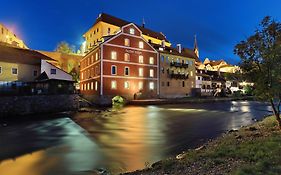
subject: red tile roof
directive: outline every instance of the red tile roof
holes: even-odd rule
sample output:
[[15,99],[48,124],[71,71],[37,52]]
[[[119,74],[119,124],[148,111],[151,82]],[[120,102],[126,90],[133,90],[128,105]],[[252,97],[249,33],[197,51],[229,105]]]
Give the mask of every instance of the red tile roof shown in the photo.
[[27,49],[24,49],[13,47],[2,45],[0,45],[0,62],[16,63],[27,64],[36,65],[40,65],[41,63],[41,59],[51,61],[56,61],[36,51]]

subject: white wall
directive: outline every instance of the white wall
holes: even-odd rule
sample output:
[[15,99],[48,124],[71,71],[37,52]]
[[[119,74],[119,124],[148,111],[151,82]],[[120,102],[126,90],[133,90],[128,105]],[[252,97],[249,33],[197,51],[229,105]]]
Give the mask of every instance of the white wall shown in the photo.
[[[72,76],[69,74],[60,69],[49,63],[45,60],[41,60],[41,73],[46,72],[46,73],[50,79],[54,79],[65,80],[71,81],[72,80]],[[56,74],[51,74],[51,69],[56,69]]]

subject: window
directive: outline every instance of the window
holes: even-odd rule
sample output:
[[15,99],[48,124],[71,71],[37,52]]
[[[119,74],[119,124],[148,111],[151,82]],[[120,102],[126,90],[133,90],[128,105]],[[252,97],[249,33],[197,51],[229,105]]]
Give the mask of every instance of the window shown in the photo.
[[200,77],[198,77],[198,80],[200,80]]
[[152,69],[150,69],[149,73],[150,77],[154,77],[154,70]]
[[38,71],[36,70],[34,71],[33,72],[33,76],[37,76],[38,75]]
[[90,90],[90,83],[87,83],[87,90]]
[[95,74],[98,75],[99,75],[99,67],[97,65],[95,68]]
[[94,88],[94,82],[91,82],[91,90],[95,89]]
[[142,77],[143,77],[143,68],[139,68],[139,76]]
[[18,73],[18,69],[16,68],[12,68],[12,74],[17,75]]
[[111,89],[117,89],[117,83],[114,79],[112,82],[111,80]]
[[143,63],[144,61],[143,60],[143,56],[141,54],[139,57],[139,63]]
[[98,81],[95,81],[95,89],[97,92],[98,86]]
[[116,60],[117,58],[117,52],[113,51],[111,53],[111,59]]
[[134,28],[130,28],[129,33],[133,35],[135,34],[135,29]]
[[193,61],[190,61],[190,65],[194,64],[193,63]]
[[94,61],[94,59],[92,54],[91,59],[91,65]]
[[180,59],[178,57],[177,59],[177,63],[180,63]]
[[190,76],[193,76],[193,71],[190,71]]
[[0,75],[2,72],[2,67],[0,65]]
[[149,64],[154,64],[154,57],[150,57],[149,60]]
[[97,31],[98,34],[99,28],[97,28],[96,32]]
[[81,76],[82,81],[84,78],[84,73],[82,71]]
[[149,90],[154,90],[154,82],[149,82]]
[[161,59],[161,61],[164,62],[164,56],[162,54]]
[[125,67],[124,71],[124,75],[127,76],[129,75],[129,67]]
[[117,73],[117,66],[113,65],[111,68],[111,73],[112,75],[116,75]]
[[167,82],[167,86],[169,87],[170,86],[170,82]]
[[124,82],[124,87],[125,89],[129,89],[129,82],[127,81]]
[[98,59],[98,52],[96,52],[95,57],[96,62]]
[[169,63],[169,57],[167,55],[166,60],[166,62]]
[[182,81],[182,87],[185,87],[185,83],[186,82]]
[[126,61],[130,61],[130,54],[129,53],[125,53],[124,56],[124,60]]
[[143,89],[143,82],[142,81],[138,83],[138,89],[141,90]]
[[139,48],[143,48],[142,49],[144,48],[144,44],[141,40],[139,43]]
[[130,46],[130,40],[127,38],[125,38],[124,43],[125,46]]
[[82,92],[84,89],[83,88],[83,84],[81,84],[81,88]]
[[110,35],[111,29],[109,27],[107,32],[108,34],[109,35]]

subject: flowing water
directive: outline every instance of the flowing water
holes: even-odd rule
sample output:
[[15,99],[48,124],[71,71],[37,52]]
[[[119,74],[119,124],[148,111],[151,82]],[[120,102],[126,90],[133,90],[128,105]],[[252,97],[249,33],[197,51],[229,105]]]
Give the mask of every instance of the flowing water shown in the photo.
[[265,103],[250,101],[234,101],[226,102],[185,104],[150,106],[130,106],[119,109],[109,109],[99,112],[87,112],[71,114],[61,114],[52,119],[21,122],[16,124],[12,123],[0,127],[0,175],[83,175],[94,174],[105,170],[113,174],[141,169],[155,162],[168,157],[173,156],[185,150],[199,146],[208,140],[219,136],[228,130],[233,129],[238,129],[243,126],[253,123],[255,119],[259,120],[271,113],[270,107]]

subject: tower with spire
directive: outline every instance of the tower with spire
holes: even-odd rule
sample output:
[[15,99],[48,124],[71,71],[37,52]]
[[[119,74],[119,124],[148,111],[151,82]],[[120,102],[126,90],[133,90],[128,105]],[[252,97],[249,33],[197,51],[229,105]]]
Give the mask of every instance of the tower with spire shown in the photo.
[[197,37],[195,34],[194,39],[194,52],[199,59],[199,50],[197,42]]

